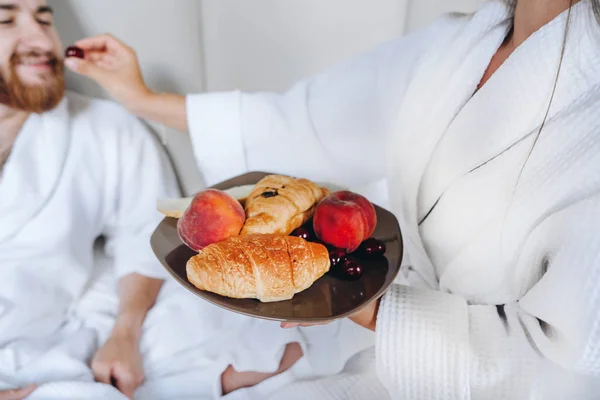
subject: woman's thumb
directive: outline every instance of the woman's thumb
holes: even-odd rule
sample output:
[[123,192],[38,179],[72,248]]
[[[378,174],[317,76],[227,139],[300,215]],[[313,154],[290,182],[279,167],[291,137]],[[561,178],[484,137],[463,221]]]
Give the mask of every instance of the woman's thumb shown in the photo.
[[98,80],[101,76],[103,72],[101,68],[94,64],[86,60],[75,57],[70,57],[65,59],[64,63],[66,67],[75,72],[93,79]]

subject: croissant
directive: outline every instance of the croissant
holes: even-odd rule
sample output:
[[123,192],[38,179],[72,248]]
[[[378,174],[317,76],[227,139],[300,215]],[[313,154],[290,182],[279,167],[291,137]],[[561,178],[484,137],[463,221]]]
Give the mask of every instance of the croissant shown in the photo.
[[329,191],[306,179],[300,179],[279,175],[269,175],[258,182],[246,200],[244,206],[246,214],[246,221],[239,235],[258,234],[279,234],[288,235],[295,229],[299,227],[311,217],[318,202],[327,195]]
[[297,293],[306,289],[329,270],[330,264],[327,248],[321,244],[308,242],[301,238],[279,235],[249,235],[235,237],[207,246],[187,262],[186,269],[188,280],[197,288],[232,298],[255,298],[263,302],[271,302],[291,299]]

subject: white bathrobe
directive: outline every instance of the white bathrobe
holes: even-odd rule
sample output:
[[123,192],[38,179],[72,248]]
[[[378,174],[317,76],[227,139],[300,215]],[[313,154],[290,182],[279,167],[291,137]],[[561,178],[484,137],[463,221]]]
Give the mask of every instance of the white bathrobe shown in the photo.
[[168,192],[163,182],[158,153],[143,126],[114,105],[69,94],[54,111],[29,116],[18,136],[0,182],[0,390],[29,383],[41,384],[60,380],[94,380],[85,364],[98,346],[96,332],[83,326],[81,319],[76,316],[76,306],[92,277],[94,260],[94,241],[101,235],[107,235],[107,252],[114,261],[114,268],[118,277],[134,272],[153,277],[164,277],[164,272],[153,258],[148,238],[159,218],[154,208],[155,198]]
[[[34,383],[41,386],[29,398],[46,400],[123,399],[123,395],[111,386],[95,383],[88,364],[110,332],[118,305],[116,287],[118,278],[133,272],[162,279],[168,275],[155,258],[149,244],[150,235],[162,218],[155,208],[157,198],[176,195],[168,169],[161,167],[160,153],[143,125],[114,104],[69,93],[63,102],[51,112],[30,116],[18,136],[0,184],[0,390]],[[340,326],[324,327],[312,339],[298,330],[282,331],[277,323],[258,320],[227,312],[195,297],[169,278],[144,324],[141,346],[146,381],[136,393],[136,399],[207,399],[220,397],[220,374],[230,363],[240,370],[276,371],[286,343],[300,342],[318,368],[323,348],[333,348],[338,357],[327,354],[329,361],[322,370],[312,366],[309,359],[276,380],[261,386],[258,397],[276,383],[285,384],[295,376],[323,375],[339,371],[350,354],[355,352],[351,343],[336,340]],[[94,242],[100,234],[106,237],[106,257],[94,257]],[[364,347],[374,344],[374,336],[363,332]],[[252,398],[251,394],[241,391],[235,395]],[[347,332],[356,332],[350,325]]]
[[362,369],[354,365],[340,376],[315,382],[301,382],[285,388],[272,398],[306,398],[370,399],[385,396],[373,372],[364,364],[373,359],[379,379],[393,399],[597,399],[600,370],[600,33],[588,0],[575,4],[563,65],[545,127],[518,180],[547,108],[556,74],[566,21],[567,11],[538,31],[517,49],[480,90],[476,89],[492,57],[507,35],[511,25],[510,11],[500,0],[487,3],[472,15],[448,14],[429,27],[342,64],[324,74],[301,82],[284,94],[230,92],[193,95],[187,98],[188,121],[198,163],[209,183],[250,170],[273,171],[344,184],[391,208],[401,223],[406,251],[401,277],[384,296],[378,315],[375,357],[364,356]]

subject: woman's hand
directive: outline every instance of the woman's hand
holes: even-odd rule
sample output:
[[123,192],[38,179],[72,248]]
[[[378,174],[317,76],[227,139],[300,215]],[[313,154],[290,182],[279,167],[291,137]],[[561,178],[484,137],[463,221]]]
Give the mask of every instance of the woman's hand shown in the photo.
[[92,361],[91,366],[96,381],[116,386],[123,394],[132,399],[135,391],[142,383],[144,379],[144,374],[138,340],[133,336],[126,333],[114,332],[111,336],[100,350],[96,354]]
[[93,79],[109,93],[115,100],[119,102],[131,113],[139,117],[149,119],[183,132],[188,131],[187,120],[186,97],[177,94],[163,93],[155,93],[148,88],[143,79],[137,56],[134,50],[109,34],[79,40],[74,44],[84,50],[85,58],[68,57],[65,61],[65,65],[75,72]]
[[134,108],[150,94],[150,90],[145,85],[135,51],[111,35],[106,34],[79,40],[74,45],[84,50],[85,59],[70,57],[65,60],[65,65],[75,72],[93,79],[101,86],[116,100],[127,108]]
[[[356,313],[350,316],[349,319],[361,326],[365,328],[370,330],[375,331],[376,327],[377,314],[378,312],[380,302],[380,298],[370,303],[365,307]],[[296,323],[292,323],[282,322],[281,325],[282,328],[292,328],[298,326],[311,326],[327,324],[328,323],[302,323],[300,324]]]
[[36,385],[30,385],[24,388],[5,390],[0,391],[0,400],[24,400],[36,389]]

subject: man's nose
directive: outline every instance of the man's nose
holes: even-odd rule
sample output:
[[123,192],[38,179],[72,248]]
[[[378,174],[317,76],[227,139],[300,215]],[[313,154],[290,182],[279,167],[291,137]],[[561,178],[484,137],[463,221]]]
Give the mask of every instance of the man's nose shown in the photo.
[[36,49],[40,51],[49,51],[53,50],[53,41],[50,34],[49,29],[45,29],[35,20],[28,23],[23,27],[25,32],[24,33],[22,43],[28,47]]

